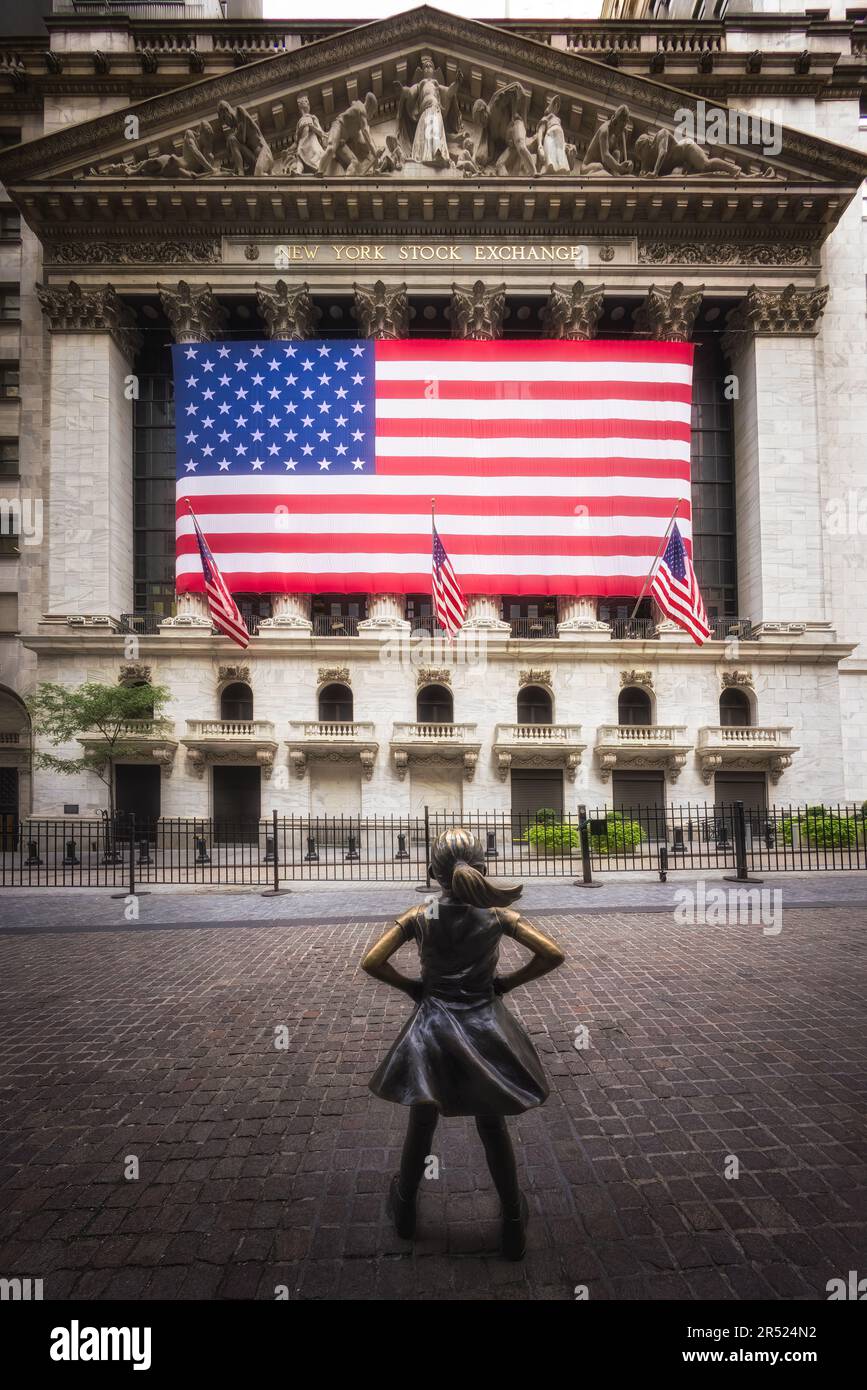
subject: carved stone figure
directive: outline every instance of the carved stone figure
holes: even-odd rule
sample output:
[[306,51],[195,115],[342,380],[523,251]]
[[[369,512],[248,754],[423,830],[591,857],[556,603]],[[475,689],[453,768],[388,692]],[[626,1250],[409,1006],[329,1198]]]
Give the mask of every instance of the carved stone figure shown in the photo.
[[356,100],[333,120],[326,139],[326,144],[317,169],[318,175],[327,176],[344,173],[352,174],[368,172],[376,162],[379,152],[373,141],[369,123],[378,110],[377,96],[372,92],[368,92],[363,101]]
[[452,285],[452,298],[450,316],[453,337],[462,339],[485,340],[495,339],[501,337],[506,289],[505,284],[487,290],[483,281],[477,280],[470,291],[463,290],[456,285]]
[[256,284],[258,306],[268,328],[269,336],[273,339],[294,340],[312,336],[314,308],[309,292],[309,286],[305,283],[293,289],[282,279],[276,282],[271,290]]
[[716,173],[739,178],[744,172],[733,160],[709,156],[695,140],[676,136],[672,131],[663,128],[652,134],[642,134],[635,142],[634,151],[637,173],[647,177],[663,177],[673,173],[694,174],[709,174]]
[[122,162],[91,168],[87,173],[92,177],[106,176],[188,178],[219,172],[219,162],[214,157],[215,130],[210,121],[205,120],[184,131],[181,154],[167,153],[148,157],[133,163]]
[[486,171],[497,175],[514,174],[534,175],[537,171],[535,157],[528,144],[526,124],[531,94],[518,83],[512,83],[496,92],[488,104],[480,99],[473,106],[473,119],[481,125],[483,133],[477,154]]
[[274,164],[273,154],[259,127],[257,118],[246,108],[240,105],[232,107],[225,100],[218,104],[218,113],[227,147],[228,156],[232,168],[237,176],[251,175],[257,176],[270,173]]
[[410,86],[395,82],[399,94],[397,114],[398,131],[405,155],[417,162],[439,168],[447,168],[452,164],[447,141],[447,133],[459,135],[463,129],[457,99],[457,94],[463,75],[459,69],[451,85],[445,85],[443,74],[429,53],[423,53]]
[[471,134],[465,131],[460,140],[460,148],[455,160],[455,169],[466,177],[474,177],[480,175],[482,171],[475,157],[475,143]]
[[397,137],[393,135],[386,135],[386,147],[379,151],[373,171],[379,174],[387,174],[401,171],[404,166],[404,155]]
[[356,313],[361,336],[377,339],[400,339],[408,337],[409,327],[409,310],[405,284],[390,289],[379,279],[371,288],[354,285]]
[[546,98],[545,111],[536,129],[534,138],[537,154],[537,165],[539,174],[569,173],[571,169],[563,127],[559,116],[560,104],[560,96],[548,94]]
[[543,310],[543,318],[546,334],[553,338],[577,340],[594,338],[598,321],[603,309],[604,285],[588,291],[581,281],[576,281],[570,292],[562,290],[556,285],[551,285],[551,295]]
[[626,143],[626,128],[630,118],[629,109],[624,105],[619,105],[608,120],[602,123],[594,134],[586,151],[579,171],[580,175],[609,174],[623,176],[633,173],[633,162],[627,158]]
[[316,116],[311,113],[309,97],[303,93],[298,99],[299,116],[296,124],[294,141],[286,156],[284,170],[287,174],[300,175],[317,173],[326,147],[327,135]]

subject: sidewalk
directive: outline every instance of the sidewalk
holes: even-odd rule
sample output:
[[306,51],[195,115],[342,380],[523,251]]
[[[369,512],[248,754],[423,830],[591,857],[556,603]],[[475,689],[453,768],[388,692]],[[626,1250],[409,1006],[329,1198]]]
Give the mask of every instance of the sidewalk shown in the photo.
[[[278,897],[263,896],[262,890],[164,886],[156,885],[136,897],[137,919],[127,920],[128,903],[121,887],[100,889],[10,888],[0,890],[0,930],[85,930],[90,927],[136,927],[153,924],[233,922],[297,923],[371,922],[386,921],[423,898],[412,883],[342,883],[297,883]],[[624,911],[670,913],[681,903],[684,890],[695,894],[698,882],[730,891],[747,891],[749,886],[724,881],[722,870],[701,876],[673,876],[663,885],[654,874],[609,874],[597,880],[602,886],[594,889],[575,887],[571,881],[526,880],[520,906],[527,916],[562,913],[598,915]],[[867,906],[867,875],[854,871],[822,874],[766,875],[756,889],[781,892],[782,909]]]

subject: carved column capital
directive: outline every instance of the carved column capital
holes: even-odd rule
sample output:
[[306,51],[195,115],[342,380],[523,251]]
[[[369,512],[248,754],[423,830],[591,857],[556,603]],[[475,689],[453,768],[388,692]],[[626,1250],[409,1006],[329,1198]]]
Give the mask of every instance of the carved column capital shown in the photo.
[[542,311],[542,318],[547,336],[557,339],[584,340],[595,337],[598,320],[603,310],[604,285],[589,291],[581,281],[576,281],[570,289],[563,289],[552,283],[550,297]]
[[682,282],[678,282],[667,288],[650,287],[646,298],[635,313],[635,326],[640,331],[648,331],[652,340],[689,341],[704,292],[703,284],[688,291]]
[[110,334],[127,357],[132,359],[140,347],[142,338],[135,326],[135,316],[130,308],[120,300],[112,285],[85,290],[76,282],[71,280],[65,288],[49,288],[37,284],[37,294],[51,333],[75,333],[104,332]]
[[726,330],[722,340],[723,350],[730,355],[751,338],[759,336],[815,336],[818,332],[818,325],[829,295],[829,287],[822,287],[812,290],[799,290],[792,282],[781,290],[763,290],[754,285],[749,288],[743,300],[726,316]]
[[309,286],[305,283],[292,289],[283,279],[277,281],[270,291],[256,283],[255,287],[260,312],[267,326],[269,337],[273,339],[296,340],[310,337],[313,329],[314,308],[309,291]]
[[505,304],[506,284],[488,289],[482,280],[477,280],[469,291],[453,284],[450,314],[452,336],[459,339],[484,340],[501,338]]
[[354,284],[355,305],[360,336],[375,339],[399,339],[409,337],[409,309],[405,283],[389,289],[382,280],[378,280],[370,289]]
[[175,341],[179,343],[211,341],[222,328],[227,317],[226,312],[216,300],[209,284],[195,288],[182,279],[174,288],[157,284],[162,305],[170,323]]

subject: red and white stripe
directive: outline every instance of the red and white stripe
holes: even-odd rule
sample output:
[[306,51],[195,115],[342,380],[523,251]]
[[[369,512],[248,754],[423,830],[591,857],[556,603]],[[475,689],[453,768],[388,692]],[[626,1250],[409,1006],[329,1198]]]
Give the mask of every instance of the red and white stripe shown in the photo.
[[650,586],[650,593],[666,616],[690,634],[699,646],[710,637],[711,631],[691,561],[687,556],[685,561],[687,574],[686,581],[678,580],[664,560],[660,560]]
[[214,627],[242,648],[249,646],[250,635],[244,620],[232,596],[210,549],[192,508],[188,508],[195,532],[209,611]]
[[430,496],[437,497],[437,520],[466,593],[638,595],[655,556],[661,528],[679,500],[682,535],[690,546],[690,432],[692,345],[630,341],[563,342],[547,340],[475,342],[414,340],[376,342],[376,474],[181,478],[178,485],[178,589],[202,588],[195,539],[183,499],[192,499],[232,592],[426,592],[430,574]]
[[434,526],[433,533],[432,593],[435,614],[442,629],[453,637],[460,631],[466,612],[466,601],[459,582],[441,540]]

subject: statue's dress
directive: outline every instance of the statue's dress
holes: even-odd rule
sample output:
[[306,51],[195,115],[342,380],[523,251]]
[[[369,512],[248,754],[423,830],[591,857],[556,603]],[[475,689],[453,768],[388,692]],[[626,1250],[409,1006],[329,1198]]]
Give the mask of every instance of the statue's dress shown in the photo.
[[543,1103],[550,1093],[542,1065],[530,1038],[493,989],[502,934],[513,935],[520,915],[510,910],[478,908],[458,903],[445,894],[438,904],[438,916],[428,918],[423,907],[414,908],[397,919],[408,941],[415,940],[419,949],[423,995],[414,1012],[371,1079],[369,1088],[381,1098],[403,1105],[434,1103],[443,1115],[513,1115]]
[[450,159],[438,85],[434,80],[427,80],[418,84],[416,94],[418,106],[418,121],[412,146],[411,157],[414,161],[444,167],[449,165]]

